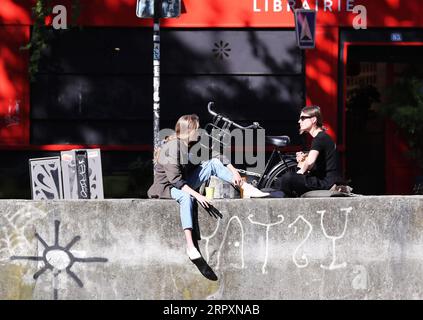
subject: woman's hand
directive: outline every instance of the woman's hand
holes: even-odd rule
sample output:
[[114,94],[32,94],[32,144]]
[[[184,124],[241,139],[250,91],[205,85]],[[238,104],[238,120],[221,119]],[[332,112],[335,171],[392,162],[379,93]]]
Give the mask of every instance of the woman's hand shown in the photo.
[[186,184],[180,189],[183,191],[189,194],[195,198],[203,207],[207,208],[211,205],[211,201],[204,196],[194,190],[187,184]]
[[230,164],[226,167],[232,172],[233,176],[232,183],[236,186],[241,186],[243,182],[242,178],[239,173],[237,169],[235,168]]
[[199,194],[195,196],[196,200],[205,208],[207,208],[211,205],[211,201],[204,196],[200,194]]

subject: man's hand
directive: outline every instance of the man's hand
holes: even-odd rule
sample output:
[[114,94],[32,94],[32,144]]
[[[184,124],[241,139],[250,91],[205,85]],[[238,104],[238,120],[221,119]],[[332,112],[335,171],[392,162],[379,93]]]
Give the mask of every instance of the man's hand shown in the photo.
[[299,169],[297,172],[297,174],[304,174],[306,170],[305,171],[304,165],[305,167],[306,158],[307,160],[308,153],[301,152],[297,152],[296,155],[296,159],[298,163],[297,166]]
[[303,152],[297,152],[296,155],[296,159],[298,163],[301,163],[305,161],[307,157],[308,154]]

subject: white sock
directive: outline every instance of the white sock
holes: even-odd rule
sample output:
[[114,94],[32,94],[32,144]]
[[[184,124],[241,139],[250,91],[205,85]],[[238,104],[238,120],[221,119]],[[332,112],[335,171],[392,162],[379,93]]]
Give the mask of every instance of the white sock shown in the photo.
[[190,247],[192,248],[187,248],[187,253],[190,259],[193,260],[201,258],[201,255],[195,247]]

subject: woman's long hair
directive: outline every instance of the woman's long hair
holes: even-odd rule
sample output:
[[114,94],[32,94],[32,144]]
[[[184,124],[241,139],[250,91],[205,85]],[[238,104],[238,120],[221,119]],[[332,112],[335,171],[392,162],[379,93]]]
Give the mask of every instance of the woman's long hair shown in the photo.
[[[171,135],[166,137],[162,143],[162,145],[172,140],[179,139],[187,142],[188,144],[189,137],[192,131],[199,129],[199,117],[195,114],[191,114],[187,115],[184,115],[179,118],[175,126],[175,133]],[[159,147],[154,151],[153,164],[157,164],[160,153],[161,147]]]

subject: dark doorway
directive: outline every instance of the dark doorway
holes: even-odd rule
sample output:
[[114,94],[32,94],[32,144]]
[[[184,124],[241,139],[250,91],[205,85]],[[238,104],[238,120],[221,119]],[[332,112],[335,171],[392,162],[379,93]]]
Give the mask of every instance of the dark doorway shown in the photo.
[[348,47],[348,58],[346,68],[346,169],[346,176],[355,192],[368,195],[398,194],[407,193],[408,186],[399,186],[395,181],[397,172],[404,172],[399,166],[406,166],[399,161],[392,161],[404,155],[397,154],[391,146],[395,143],[393,133],[395,129],[389,121],[378,112],[379,108],[383,103],[387,103],[391,85],[401,78],[409,75],[414,70],[421,70],[423,65],[420,61],[423,54],[423,46],[389,45],[354,45]]

